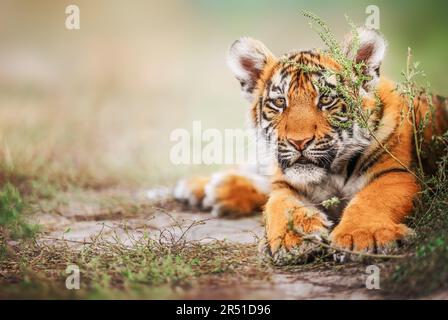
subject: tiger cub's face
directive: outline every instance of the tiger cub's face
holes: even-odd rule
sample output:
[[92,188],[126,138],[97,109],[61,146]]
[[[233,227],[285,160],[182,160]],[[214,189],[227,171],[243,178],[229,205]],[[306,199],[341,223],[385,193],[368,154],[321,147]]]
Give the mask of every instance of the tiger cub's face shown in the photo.
[[[278,59],[260,42],[250,38],[241,38],[231,46],[229,56],[229,65],[241,85],[243,95],[252,103],[251,118],[254,126],[260,133],[259,137],[270,146],[279,167],[284,175],[295,183],[318,183],[329,173],[336,173],[343,169],[348,160],[364,149],[370,142],[368,133],[355,122],[349,122],[345,114],[347,107],[346,103],[336,90],[336,73],[341,67],[326,54],[318,51],[304,51],[287,54]],[[386,45],[384,40],[375,30],[358,29],[360,42],[356,53],[350,52],[351,41],[348,37],[345,46],[346,54],[358,62],[364,62],[366,66],[364,71],[371,78],[363,87],[361,94],[365,100],[372,100],[370,93],[374,92],[379,76],[379,67],[385,51]]]

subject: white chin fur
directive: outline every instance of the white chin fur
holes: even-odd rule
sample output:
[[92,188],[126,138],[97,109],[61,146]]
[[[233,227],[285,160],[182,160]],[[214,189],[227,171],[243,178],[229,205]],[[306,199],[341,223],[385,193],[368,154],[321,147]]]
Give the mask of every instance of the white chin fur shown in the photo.
[[288,183],[294,186],[301,186],[309,184],[316,184],[322,181],[326,175],[326,171],[325,169],[310,165],[306,165],[304,166],[293,166],[284,170],[284,174],[287,179]]

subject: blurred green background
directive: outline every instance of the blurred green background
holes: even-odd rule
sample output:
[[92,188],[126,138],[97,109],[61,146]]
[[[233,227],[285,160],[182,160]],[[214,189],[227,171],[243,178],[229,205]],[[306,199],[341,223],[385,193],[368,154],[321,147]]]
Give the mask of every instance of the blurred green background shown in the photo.
[[[261,40],[277,55],[291,50],[322,46],[318,37],[310,28],[307,21],[300,13],[301,8],[312,11],[324,19],[341,39],[350,29],[344,17],[345,13],[358,24],[363,24],[367,16],[365,10],[368,5],[377,5],[380,10],[380,29],[390,43],[382,73],[395,80],[400,80],[400,72],[405,66],[407,46],[412,48],[415,59],[421,62],[434,91],[448,96],[448,80],[446,68],[448,20],[446,16],[448,5],[447,1],[321,1],[215,0],[123,1],[113,0],[45,1],[1,0],[0,7],[0,159],[3,167],[25,176],[39,174],[75,182],[83,177],[83,184],[133,183],[144,184],[170,183],[179,176],[215,168],[198,166],[175,166],[169,163],[170,132],[178,127],[191,129],[192,120],[202,120],[204,128],[240,128],[245,125],[247,104],[240,95],[238,82],[234,80],[225,63],[226,50],[235,39],[247,35]],[[81,30],[70,31],[65,28],[65,7],[71,4],[79,5],[81,13]]]

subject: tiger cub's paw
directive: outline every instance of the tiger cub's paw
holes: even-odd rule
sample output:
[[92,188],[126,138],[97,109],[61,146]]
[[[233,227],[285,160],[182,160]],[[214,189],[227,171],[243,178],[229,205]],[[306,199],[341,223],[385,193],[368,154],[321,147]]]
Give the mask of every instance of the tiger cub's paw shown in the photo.
[[261,211],[262,206],[266,203],[269,190],[269,181],[264,181],[263,177],[244,175],[232,171],[214,174],[205,188],[205,195],[203,203],[203,207],[211,210],[212,215],[219,217],[231,217],[246,216],[256,212]]
[[205,188],[206,184],[210,181],[210,177],[194,177],[196,178],[186,179],[180,180],[176,185],[173,192],[175,199],[188,205],[194,208],[201,208],[203,200],[205,196]]
[[[300,239],[296,242],[294,246],[287,248],[286,246],[282,246],[278,247],[275,251],[271,251],[271,248],[266,238],[263,238],[258,245],[258,250],[261,256],[261,259],[265,262],[270,263],[276,266],[282,266],[302,264],[306,263],[311,260],[319,256],[324,254],[322,247],[318,244]],[[320,239],[317,236],[316,239]]]
[[[398,244],[406,241],[415,235],[414,231],[403,224],[391,222],[381,222],[359,223],[359,221],[356,223],[341,222],[333,231],[330,236],[334,247],[350,251],[362,253],[387,254],[394,252],[397,248]],[[352,254],[342,254],[341,263],[344,260],[357,260],[362,258],[362,255]]]
[[210,210],[212,214],[217,217],[227,217],[244,216],[261,210],[261,208],[267,200],[270,184],[268,180],[265,181],[263,177],[252,175],[244,175],[235,171],[217,173],[208,178],[194,178],[180,181],[176,186],[174,190],[174,198],[188,204],[189,206],[206,210]]
[[[289,230],[291,226],[283,226],[284,222],[277,218],[267,220],[267,230],[266,239],[261,241],[259,248],[261,252],[269,261],[278,266],[296,264],[302,264],[326,253],[321,244],[328,241],[329,233],[329,229],[332,224],[325,215],[315,211],[300,207],[296,210],[292,207],[292,218],[288,225],[291,223],[295,230]],[[279,205],[282,206],[287,205],[287,201]],[[296,233],[299,230],[301,234]]]

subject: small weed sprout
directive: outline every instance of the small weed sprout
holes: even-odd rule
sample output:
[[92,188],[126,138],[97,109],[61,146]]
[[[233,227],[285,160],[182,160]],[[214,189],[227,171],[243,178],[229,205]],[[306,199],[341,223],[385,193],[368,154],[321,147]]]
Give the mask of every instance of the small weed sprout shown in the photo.
[[338,207],[336,206],[340,205],[341,201],[338,197],[335,196],[331,198],[323,201],[322,204],[323,207],[327,209],[333,208],[334,207]]
[[[425,77],[425,73],[419,69],[420,62],[413,62],[412,59],[411,49],[408,48],[406,67],[405,71],[402,71],[403,81],[397,85],[397,89],[405,100],[408,107],[407,114],[402,115],[402,121],[409,121],[413,129],[413,136],[418,167],[418,172],[421,177],[424,178],[424,169],[422,159],[422,148],[424,136],[424,131],[429,124],[431,114],[434,115],[434,108],[431,97],[429,93],[429,83],[426,89],[420,88],[416,83],[416,79],[419,75]],[[419,99],[423,100],[430,106],[430,110],[423,115],[420,123],[417,123],[417,116],[420,112],[419,108],[419,104],[415,101]]]

